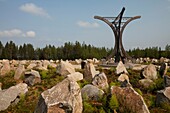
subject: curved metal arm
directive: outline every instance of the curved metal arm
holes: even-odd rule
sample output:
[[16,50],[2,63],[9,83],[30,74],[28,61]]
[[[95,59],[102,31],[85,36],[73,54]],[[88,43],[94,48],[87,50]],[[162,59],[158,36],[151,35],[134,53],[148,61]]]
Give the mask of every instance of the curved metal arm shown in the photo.
[[133,17],[126,21],[124,25],[122,26],[121,33],[125,30],[124,29],[127,25],[127,24],[133,20],[141,18],[141,16],[136,16],[134,17]]
[[113,24],[103,17],[98,16],[94,16],[94,19],[98,19],[103,21],[111,27],[116,37],[116,34],[117,36],[116,30],[113,25]]
[[130,57],[125,51],[125,50],[122,43],[122,35],[124,30],[128,23],[132,21],[133,20],[141,18],[141,16],[137,16],[133,17],[126,21],[126,22],[122,27],[121,31],[119,32],[121,32],[120,35],[120,43],[122,48],[121,48],[123,53],[125,56],[126,57]]

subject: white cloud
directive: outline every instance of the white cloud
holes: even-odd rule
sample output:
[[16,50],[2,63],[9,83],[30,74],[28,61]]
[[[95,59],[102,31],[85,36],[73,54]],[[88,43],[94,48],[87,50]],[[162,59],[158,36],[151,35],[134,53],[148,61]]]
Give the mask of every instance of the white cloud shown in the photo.
[[18,29],[10,29],[12,30],[8,30],[0,31],[0,37],[35,37],[36,33],[33,31],[27,31],[25,34],[22,30]]
[[21,8],[18,8],[22,11],[32,14],[44,17],[51,18],[49,15],[43,8],[39,7],[32,3],[27,3],[25,4],[19,7]]
[[99,24],[97,23],[91,23],[83,21],[79,21],[77,22],[78,26],[83,27],[89,27],[90,28],[99,27]]
[[34,31],[28,31],[27,33],[26,31],[26,36],[29,37],[35,37],[35,35],[36,35]]

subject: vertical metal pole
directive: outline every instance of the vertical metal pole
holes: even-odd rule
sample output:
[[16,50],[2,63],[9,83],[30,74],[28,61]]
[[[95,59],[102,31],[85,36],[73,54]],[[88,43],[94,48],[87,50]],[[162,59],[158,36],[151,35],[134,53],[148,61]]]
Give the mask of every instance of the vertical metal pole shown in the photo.
[[119,16],[119,21],[118,26],[115,25],[117,33],[117,39],[116,37],[117,41],[117,49],[116,53],[115,62],[119,62],[121,59],[121,57],[120,48],[121,50],[120,45],[120,39],[121,33],[120,35],[121,22],[123,14],[125,10],[124,6]]

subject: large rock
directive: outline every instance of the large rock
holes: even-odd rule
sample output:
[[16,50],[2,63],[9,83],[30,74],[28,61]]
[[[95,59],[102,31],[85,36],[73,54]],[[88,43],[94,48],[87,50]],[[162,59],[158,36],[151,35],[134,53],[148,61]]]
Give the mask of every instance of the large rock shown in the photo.
[[82,96],[83,99],[94,100],[96,101],[100,99],[104,93],[103,90],[102,90],[95,86],[90,84],[85,85],[81,90]]
[[0,92],[2,89],[2,83],[0,81]]
[[9,89],[1,90],[0,93],[0,111],[4,110],[8,108],[12,102],[14,102],[15,99],[22,94],[24,94],[28,91],[27,84],[23,83],[21,83],[15,86],[10,87]]
[[157,92],[156,99],[156,105],[160,105],[164,103],[166,103],[170,104],[170,87],[167,87],[163,90],[161,90]]
[[68,74],[75,73],[75,70],[72,64],[68,62],[62,61],[62,59],[60,63],[57,67],[57,74],[58,72],[61,76],[62,75],[66,77]]
[[142,73],[144,77],[148,79],[155,80],[158,78],[157,73],[157,71],[155,65],[151,64],[149,65],[146,67],[145,67],[143,72]]
[[24,65],[20,64],[19,65],[16,70],[15,72],[14,79],[16,80],[20,79],[20,78],[24,72],[25,70],[25,69]]
[[141,71],[143,68],[141,64],[137,64],[133,66],[132,70],[139,71]]
[[37,64],[36,69],[41,70],[47,70],[47,68],[42,65],[44,64],[40,61],[38,61]]
[[141,79],[140,81],[139,79],[139,84],[140,84],[145,88],[149,88],[150,86],[151,85],[155,83],[151,80],[149,79]]
[[98,87],[98,88],[103,90],[106,91],[107,91],[109,87],[108,83],[107,78],[104,72],[98,74],[96,74],[93,79],[92,82],[93,85]]
[[116,69],[116,74],[119,74],[124,73],[128,74],[128,73],[123,63],[121,62],[123,61],[120,61],[117,66]]
[[38,65],[34,62],[33,62],[31,63],[27,66],[28,71],[30,69],[32,69]]
[[166,75],[163,76],[164,80],[164,86],[166,87],[170,87],[170,76]]
[[161,76],[166,75],[168,68],[168,64],[166,63],[162,63],[160,68],[159,73]]
[[95,67],[94,67],[93,63],[89,62],[87,63],[86,64],[84,70],[84,79],[90,82],[92,82],[92,78],[97,74],[100,72],[96,71]]
[[83,79],[83,74],[79,72],[77,72],[67,75],[68,78],[73,80],[74,81],[79,81]]
[[[76,81],[70,80],[68,77],[61,82],[57,84],[58,85],[52,87],[52,88],[47,90],[42,93],[41,94],[38,104],[34,112],[37,113],[53,113],[57,112],[58,113],[60,110],[60,113],[82,113],[82,101],[80,89],[80,88]],[[56,110],[58,111],[55,111]]]
[[129,78],[127,74],[122,74],[118,77],[118,81],[121,83],[121,87],[126,87],[131,85],[129,81]]
[[116,95],[117,98],[119,103],[119,108],[120,112],[124,112],[122,113],[129,111],[127,112],[134,113],[150,113],[147,106],[146,105],[141,95],[140,95],[131,87],[124,87],[122,88],[117,86],[113,86],[111,89],[111,93],[115,95]]
[[126,80],[129,84],[129,78],[127,74],[122,74],[118,77],[118,81],[124,82]]
[[4,76],[8,73],[10,72],[10,67],[9,60],[3,60],[2,65],[3,63],[3,65],[0,71],[0,76]]
[[32,86],[37,83],[41,83],[41,77],[38,71],[32,70],[28,72],[25,72],[25,76],[24,74],[25,80],[24,78],[25,83],[26,83],[30,86],[31,85]]
[[51,63],[47,60],[44,60],[42,61],[43,67],[47,69],[50,64]]

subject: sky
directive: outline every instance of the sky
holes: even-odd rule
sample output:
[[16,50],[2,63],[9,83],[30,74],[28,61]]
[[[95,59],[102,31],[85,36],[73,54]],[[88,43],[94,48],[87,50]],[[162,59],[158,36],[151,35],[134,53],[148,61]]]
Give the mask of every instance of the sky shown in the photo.
[[133,21],[128,24],[125,29],[123,35],[123,43],[125,50],[133,49],[138,47],[142,49],[149,47],[161,47],[163,50],[167,44],[170,44],[170,0],[106,0],[43,0],[0,0],[0,40],[4,45],[6,42],[13,41],[15,44],[20,45],[31,43],[35,48],[38,47],[42,48],[49,44],[58,47],[64,45],[65,42],[70,42],[75,43],[76,40],[81,43],[90,44],[96,47],[100,47],[113,48],[115,42],[113,33],[111,29],[107,24],[100,20],[94,18],[94,16],[113,17],[117,16],[119,14],[123,7],[125,7],[125,11],[123,16],[133,17],[136,16],[141,16],[141,18]]

